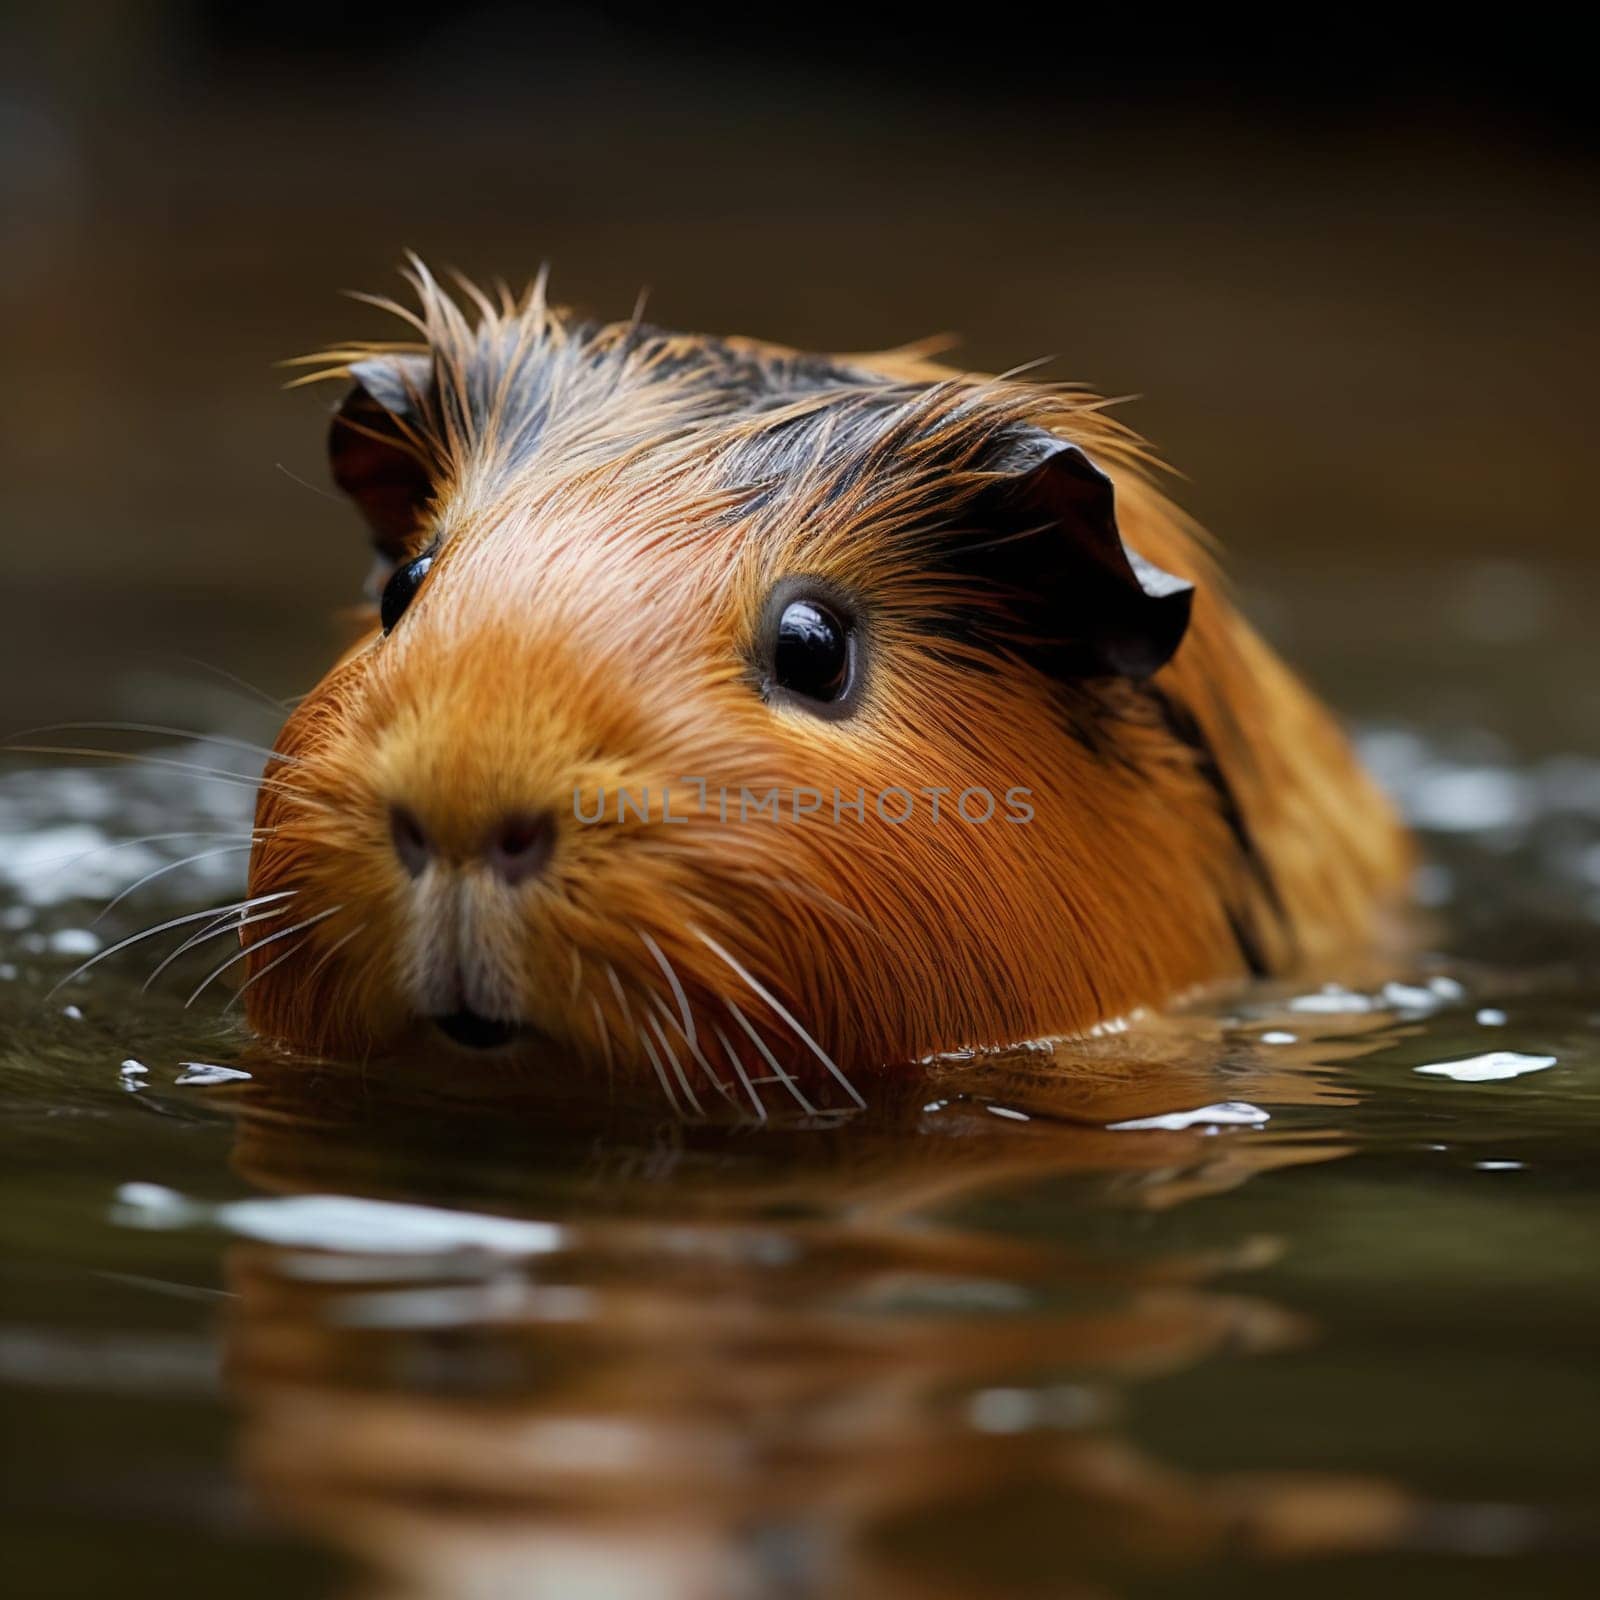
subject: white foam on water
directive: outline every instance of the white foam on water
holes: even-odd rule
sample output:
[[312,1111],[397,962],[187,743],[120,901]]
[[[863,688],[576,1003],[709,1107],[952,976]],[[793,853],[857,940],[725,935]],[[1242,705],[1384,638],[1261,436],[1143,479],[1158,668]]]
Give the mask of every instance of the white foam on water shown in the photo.
[[1528,1055],[1510,1051],[1493,1051],[1479,1056],[1418,1066],[1414,1070],[1419,1074],[1442,1076],[1457,1082],[1474,1083],[1509,1080],[1530,1073],[1545,1070],[1557,1064],[1558,1057]]
[[179,1064],[184,1070],[174,1079],[177,1086],[209,1086],[232,1082],[248,1081],[252,1075],[246,1070],[199,1062],[183,1062]]
[[1198,1108],[1108,1124],[1108,1129],[1113,1131],[1140,1130],[1180,1131],[1193,1127],[1245,1126],[1260,1127],[1270,1120],[1270,1113],[1248,1102],[1230,1101],[1212,1104]]

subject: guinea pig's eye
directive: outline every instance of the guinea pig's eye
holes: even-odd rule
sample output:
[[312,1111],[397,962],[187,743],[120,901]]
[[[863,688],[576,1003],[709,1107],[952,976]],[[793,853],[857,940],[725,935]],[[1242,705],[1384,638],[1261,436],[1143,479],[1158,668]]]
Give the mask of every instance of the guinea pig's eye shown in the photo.
[[859,673],[859,637],[849,610],[841,598],[829,594],[812,582],[789,582],[776,589],[768,603],[768,665],[766,676],[767,689],[795,699],[819,714],[838,717],[848,712]]
[[831,703],[841,698],[848,686],[850,663],[849,634],[844,624],[827,606],[812,600],[794,600],[784,608],[779,618],[774,651],[774,681],[782,688],[820,702]]
[[398,567],[386,583],[380,599],[380,620],[384,633],[391,631],[411,602],[432,565],[434,557],[430,552]]

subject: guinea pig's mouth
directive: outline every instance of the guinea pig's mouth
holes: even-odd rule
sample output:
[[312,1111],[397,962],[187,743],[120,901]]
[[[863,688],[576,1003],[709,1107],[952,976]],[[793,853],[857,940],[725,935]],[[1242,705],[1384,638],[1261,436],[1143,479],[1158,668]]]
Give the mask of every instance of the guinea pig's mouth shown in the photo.
[[456,1045],[475,1050],[489,1050],[502,1047],[510,1043],[525,1031],[522,1024],[488,1017],[469,1009],[461,1009],[449,1014],[436,1016],[430,1019],[441,1032]]

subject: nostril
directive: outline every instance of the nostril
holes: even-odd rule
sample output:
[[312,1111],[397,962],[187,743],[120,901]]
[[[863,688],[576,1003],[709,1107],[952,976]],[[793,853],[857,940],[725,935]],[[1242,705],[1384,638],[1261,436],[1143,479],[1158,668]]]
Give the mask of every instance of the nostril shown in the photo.
[[508,884],[517,885],[539,873],[550,858],[555,840],[555,821],[548,812],[516,813],[504,817],[490,834],[485,854],[492,870]]
[[397,855],[409,874],[418,878],[429,864],[433,853],[432,846],[426,832],[413,812],[400,804],[391,805],[389,816],[392,843]]

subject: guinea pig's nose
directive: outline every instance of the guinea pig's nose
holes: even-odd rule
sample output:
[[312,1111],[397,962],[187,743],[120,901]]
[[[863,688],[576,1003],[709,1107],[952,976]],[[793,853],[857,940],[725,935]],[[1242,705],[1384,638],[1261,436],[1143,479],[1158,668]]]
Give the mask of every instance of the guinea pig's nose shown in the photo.
[[555,841],[555,822],[549,812],[528,813],[518,812],[500,818],[489,834],[484,851],[485,858],[493,871],[509,886],[519,885],[540,872],[550,858]]

